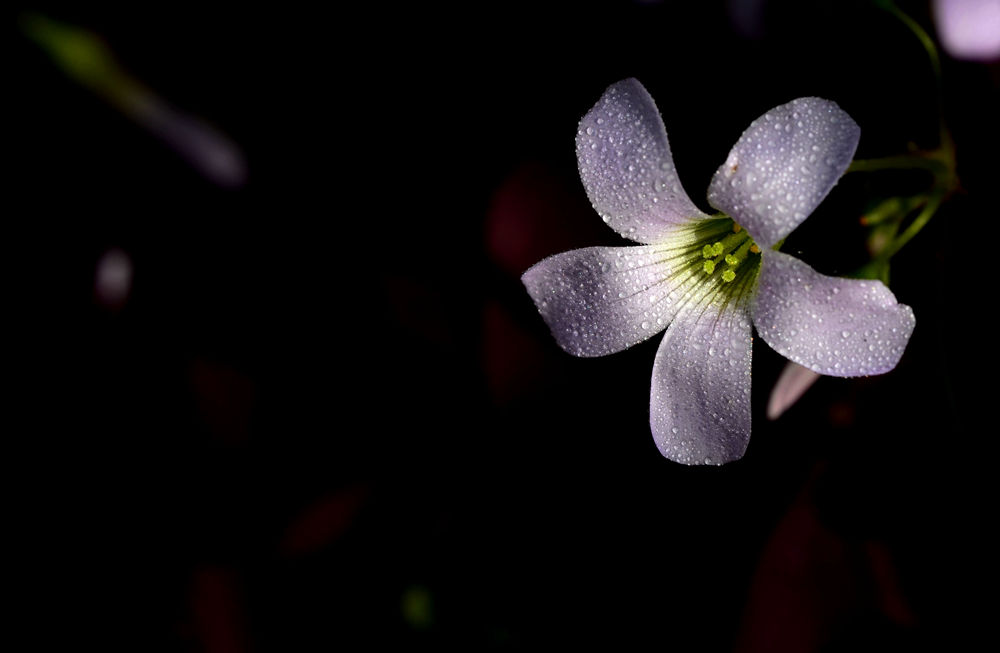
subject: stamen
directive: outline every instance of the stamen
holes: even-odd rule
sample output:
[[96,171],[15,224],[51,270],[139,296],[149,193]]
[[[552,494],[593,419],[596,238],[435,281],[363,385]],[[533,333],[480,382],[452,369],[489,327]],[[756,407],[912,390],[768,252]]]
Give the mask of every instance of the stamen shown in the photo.
[[725,259],[727,264],[731,266],[736,267],[745,260],[754,243],[753,241],[747,240],[734,252],[727,255]]
[[[718,270],[720,277],[715,277],[717,284],[721,278],[721,284],[729,289],[725,291],[726,297],[733,293],[743,293],[748,279],[752,279],[753,270],[745,270],[751,274],[743,274],[742,265],[748,258],[751,253],[759,254],[761,250],[754,242],[747,231],[734,221],[725,226],[726,231],[721,234],[717,231],[704,233],[704,240],[692,250],[687,250],[697,258],[690,260],[692,267],[698,266],[707,277],[713,277]],[[702,277],[705,283],[711,283],[710,278]],[[737,279],[742,280],[736,284]]]
[[716,256],[733,251],[737,247],[749,239],[748,235],[745,233],[734,233],[723,238],[721,242],[717,242],[713,247]]

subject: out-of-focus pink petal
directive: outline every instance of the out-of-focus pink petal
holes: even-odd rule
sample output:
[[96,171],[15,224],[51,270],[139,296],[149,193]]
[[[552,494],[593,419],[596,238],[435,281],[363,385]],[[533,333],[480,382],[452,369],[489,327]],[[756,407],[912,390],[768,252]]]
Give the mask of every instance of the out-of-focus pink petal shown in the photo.
[[790,360],[781,373],[771,392],[767,408],[767,417],[772,420],[776,419],[781,415],[803,395],[815,382],[821,375]]
[[135,106],[143,108],[132,114],[135,119],[146,127],[183,158],[204,177],[221,187],[235,189],[246,184],[248,173],[246,161],[240,148],[224,134],[199,118],[176,111],[154,96],[150,96]]
[[943,47],[951,56],[961,59],[985,61],[1000,59],[1000,0],[937,0],[934,4],[934,14],[938,35]]
[[115,310],[120,309],[126,302],[131,291],[133,275],[133,264],[131,259],[125,251],[119,248],[111,248],[101,256],[96,265],[94,290],[97,301],[105,307]]

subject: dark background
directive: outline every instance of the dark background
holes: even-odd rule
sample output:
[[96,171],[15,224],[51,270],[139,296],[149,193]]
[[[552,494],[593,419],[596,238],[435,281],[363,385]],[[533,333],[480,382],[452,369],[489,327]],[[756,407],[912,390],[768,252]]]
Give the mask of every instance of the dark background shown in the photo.
[[[862,127],[859,158],[885,156],[936,145],[936,99],[925,52],[900,23],[868,2],[553,4],[374,5],[364,9],[239,8],[32,9],[101,34],[126,69],[177,108],[211,121],[242,147],[250,171],[240,190],[218,189],[147,132],[67,77],[12,25],[13,75],[7,252],[10,402],[9,457],[16,592],[37,650],[62,642],[98,644],[103,651],[324,651],[406,647],[430,650],[516,650],[587,645],[628,650],[648,645],[669,650],[936,650],[975,640],[990,613],[978,590],[994,588],[986,525],[995,517],[988,396],[992,389],[995,186],[998,66],[944,58],[944,112],[957,144],[961,190],[893,263],[891,288],[917,315],[917,327],[899,368],[884,377],[822,380],[778,422],[766,421],[763,407],[785,360],[758,341],[754,351],[754,433],[745,459],[721,468],[686,468],[661,458],[648,431],[649,378],[658,337],[607,359],[577,360],[559,351],[518,280],[521,272],[545,256],[575,247],[624,244],[591,210],[575,170],[575,125],[611,82],[637,76],[658,101],[685,189],[701,207],[710,177],[747,124],[773,106],[807,94],[836,100]],[[848,176],[784,247],[827,274],[848,273],[867,260],[859,216],[878,198],[921,188],[928,180],[914,174]],[[94,298],[95,265],[114,246],[129,253],[135,272],[127,304],[112,310]],[[927,3],[905,2],[902,6],[934,34]]]

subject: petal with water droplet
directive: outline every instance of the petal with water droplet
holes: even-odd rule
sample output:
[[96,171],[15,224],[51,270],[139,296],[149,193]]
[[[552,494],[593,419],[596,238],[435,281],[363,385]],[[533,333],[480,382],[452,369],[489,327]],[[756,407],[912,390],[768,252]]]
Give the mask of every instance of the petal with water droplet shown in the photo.
[[676,263],[663,246],[633,246],[629,247],[594,247],[569,251],[548,257],[525,272],[522,281],[560,346],[573,355],[585,357],[601,356],[621,351],[662,331],[669,324],[677,310],[687,300],[684,295],[686,285],[701,277],[694,275],[676,275],[672,268]]
[[739,459],[745,452],[751,433],[750,393],[751,387],[751,328],[748,310],[745,304],[712,304],[687,308],[678,315],[666,333],[655,358],[651,392],[650,421],[655,443],[665,457],[682,464],[721,464]]
[[826,196],[850,164],[860,138],[860,129],[850,116],[833,102],[818,98],[800,98],[771,110],[753,122],[737,141],[726,161],[716,172],[709,186],[708,199],[711,205],[731,216],[748,231],[759,246],[768,248],[786,236],[807,217]]
[[594,107],[581,119],[576,138],[579,170],[583,184],[594,208],[613,229],[630,240],[649,244],[661,242],[680,224],[708,217],[691,202],[681,185],[677,175],[663,122],[652,98],[643,86],[635,79],[626,79],[609,87]]
[[818,373],[835,376],[859,376],[885,373],[894,368],[900,359],[915,325],[915,318],[911,307],[898,303],[892,292],[879,281],[846,279],[822,275],[800,260],[780,252],[768,251],[763,258],[753,309],[753,320],[759,335],[774,349],[786,357]]

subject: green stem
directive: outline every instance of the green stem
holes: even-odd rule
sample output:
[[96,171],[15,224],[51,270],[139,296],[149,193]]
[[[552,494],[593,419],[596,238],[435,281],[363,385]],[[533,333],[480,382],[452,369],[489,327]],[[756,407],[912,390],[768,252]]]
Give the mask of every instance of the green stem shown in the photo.
[[929,58],[934,77],[939,121],[939,134],[941,147],[947,149],[950,144],[950,137],[944,121],[943,102],[943,84],[940,57],[934,41],[918,22],[902,11],[890,0],[877,0],[877,4],[904,23],[917,38],[925,50]]
[[886,10],[892,14],[905,24],[914,34],[918,39],[926,51],[930,59],[936,82],[940,90],[942,74],[939,54],[933,40],[923,28],[912,18],[900,10],[894,3],[889,0],[882,0],[879,4]]
[[930,197],[925,207],[902,233],[880,254],[879,258],[887,261],[913,238],[926,224],[933,216],[945,198],[946,192],[944,189],[937,189]]
[[858,172],[868,172],[884,170],[919,169],[928,170],[938,175],[947,171],[947,165],[936,159],[922,156],[900,155],[873,159],[859,159],[852,161],[845,173]]

